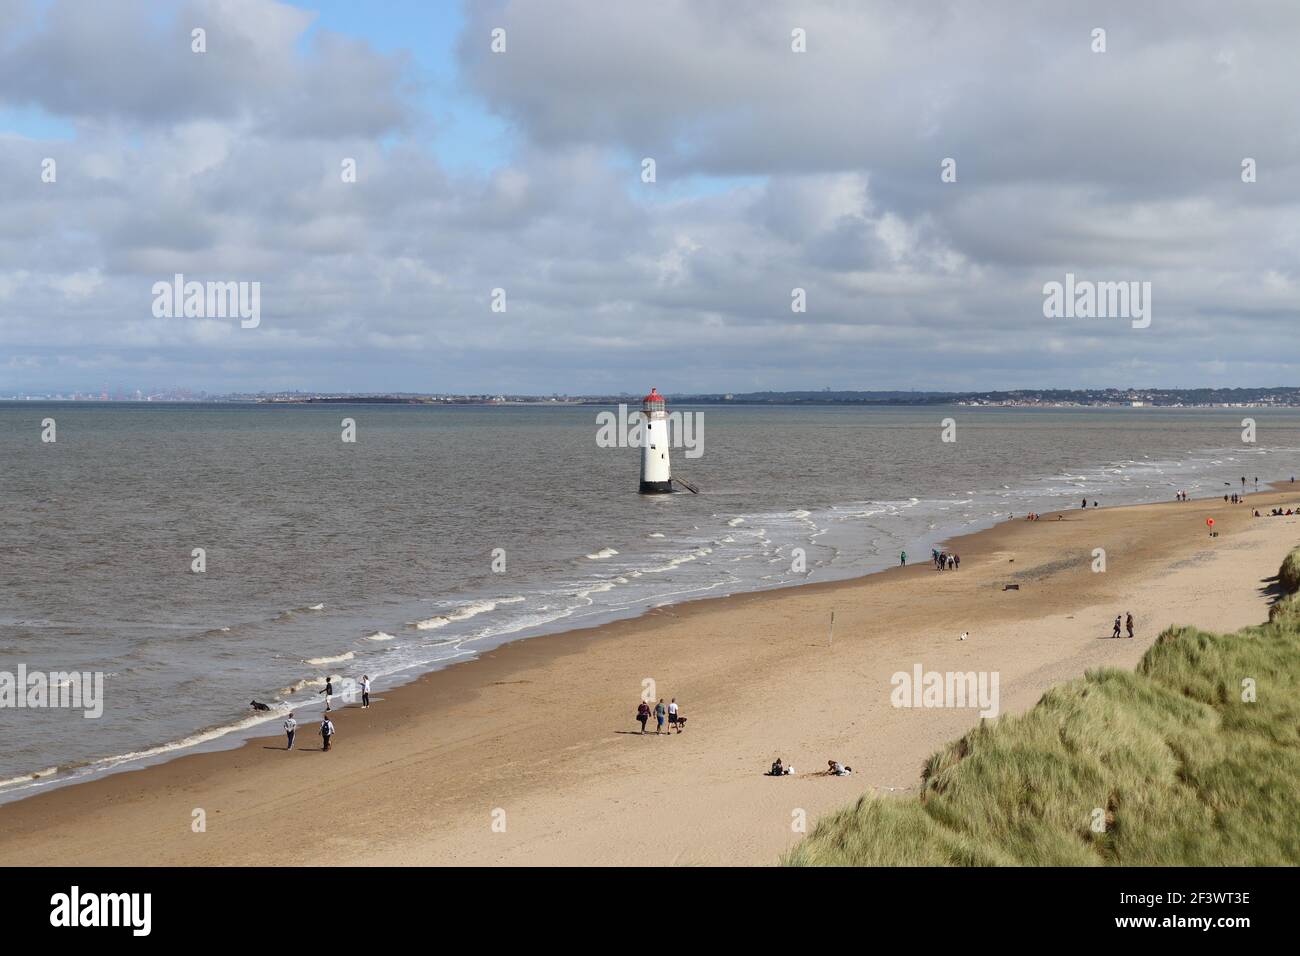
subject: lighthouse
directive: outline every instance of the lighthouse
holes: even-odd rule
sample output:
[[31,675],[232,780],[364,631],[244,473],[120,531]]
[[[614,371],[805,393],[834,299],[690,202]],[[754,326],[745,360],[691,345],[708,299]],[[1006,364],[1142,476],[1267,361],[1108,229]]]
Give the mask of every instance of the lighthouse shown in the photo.
[[652,387],[651,393],[643,398],[642,409],[643,418],[641,436],[641,473],[639,490],[641,494],[658,494],[673,492],[670,472],[668,422],[664,398]]

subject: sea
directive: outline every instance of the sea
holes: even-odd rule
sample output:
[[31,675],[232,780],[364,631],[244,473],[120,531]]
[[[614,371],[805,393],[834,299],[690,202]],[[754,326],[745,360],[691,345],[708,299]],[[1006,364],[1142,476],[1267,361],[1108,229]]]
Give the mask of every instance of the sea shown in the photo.
[[[372,678],[377,695],[420,674],[464,661],[502,644],[628,617],[674,602],[862,575],[897,565],[901,550],[923,563],[945,539],[1016,516],[1097,502],[1104,506],[1233,492],[1300,473],[1300,409],[1253,409],[670,405],[691,420],[693,447],[672,449],[673,469],[701,493],[638,495],[640,449],[602,432],[604,406],[566,404],[478,406],[59,402],[0,402],[0,674],[92,672],[103,676],[103,714],[86,718],[83,708],[0,706],[0,801],[276,731],[287,709],[319,718],[324,682]],[[354,420],[353,441],[345,441],[345,419]]]

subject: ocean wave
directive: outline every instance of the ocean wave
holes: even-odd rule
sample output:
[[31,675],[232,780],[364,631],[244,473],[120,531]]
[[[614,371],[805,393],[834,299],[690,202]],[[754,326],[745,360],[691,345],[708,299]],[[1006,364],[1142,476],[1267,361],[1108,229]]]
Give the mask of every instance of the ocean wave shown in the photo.
[[378,631],[365,637],[367,640],[376,641],[387,641],[395,639],[394,635],[389,634],[383,631]]
[[692,553],[678,556],[669,559],[667,563],[659,566],[642,569],[644,574],[655,574],[670,571],[686,563],[694,561],[699,557],[699,553]]
[[618,551],[610,547],[605,547],[594,553],[585,555],[589,560],[603,560],[618,555]]
[[356,652],[349,651],[339,655],[307,659],[305,663],[316,666],[342,662],[354,659]]
[[310,687],[322,687],[326,684],[324,678],[303,678],[288,686],[281,688],[278,694],[283,697],[296,693]]
[[59,772],[60,767],[51,767],[44,770],[21,775],[2,780],[0,780],[0,791],[18,784],[29,783],[41,779],[47,778]]
[[463,621],[494,610],[501,605],[519,603],[526,600],[526,596],[513,596],[508,598],[470,602],[462,605],[451,611],[415,622],[413,626],[420,630],[428,630],[441,628],[450,623]]

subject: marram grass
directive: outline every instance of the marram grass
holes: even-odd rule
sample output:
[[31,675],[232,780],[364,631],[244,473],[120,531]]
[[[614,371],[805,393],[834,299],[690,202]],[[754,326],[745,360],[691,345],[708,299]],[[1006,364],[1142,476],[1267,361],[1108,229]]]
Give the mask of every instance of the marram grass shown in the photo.
[[812,833],[782,858],[785,865],[1148,865],[1199,866],[1300,864],[1300,593],[1300,548],[1288,555],[1279,573],[1279,584],[1290,595],[1273,607],[1268,624],[1217,635],[1186,627],[1167,629],[1147,652],[1134,673],[1105,668],[1049,690],[1029,713],[979,727],[930,757],[923,770],[921,795],[904,799],[870,796],[819,821]]

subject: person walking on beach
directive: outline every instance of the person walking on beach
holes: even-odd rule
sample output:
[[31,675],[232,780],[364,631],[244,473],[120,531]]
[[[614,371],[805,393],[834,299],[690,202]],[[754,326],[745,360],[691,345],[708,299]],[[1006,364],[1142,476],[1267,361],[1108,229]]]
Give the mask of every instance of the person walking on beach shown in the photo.
[[333,693],[332,681],[332,677],[328,676],[327,675],[325,687],[321,692],[324,696],[325,700],[325,709],[328,713],[331,709],[330,699]]
[[1122,621],[1121,616],[1117,614],[1114,622],[1113,629],[1112,638],[1119,638],[1121,635],[1121,631]]
[[643,699],[640,703],[637,710],[637,718],[641,727],[640,732],[643,736],[646,732],[646,725],[650,715],[650,708],[648,703]]
[[336,732],[335,727],[327,714],[323,719],[319,730],[323,740],[323,750],[326,752],[330,751],[331,741]]
[[1126,616],[1126,623],[1127,635],[1131,640],[1134,636],[1134,620],[1131,612],[1128,612]]
[[678,720],[679,710],[674,696],[669,704],[668,709],[668,714],[669,728],[670,732],[675,729],[678,729]]
[[370,691],[371,683],[368,675],[363,675],[361,680],[362,700],[362,705],[363,709],[370,707]]
[[667,711],[665,704],[662,698],[660,698],[655,708],[655,715],[657,724],[656,735],[663,734]]
[[900,552],[900,566],[906,566],[907,560],[907,554],[905,550]]
[[292,751],[297,727],[297,723],[292,712],[290,712],[283,725],[285,731],[287,736],[287,742],[286,751]]
[[954,569],[959,571],[960,565],[960,556],[954,553],[953,558]]

